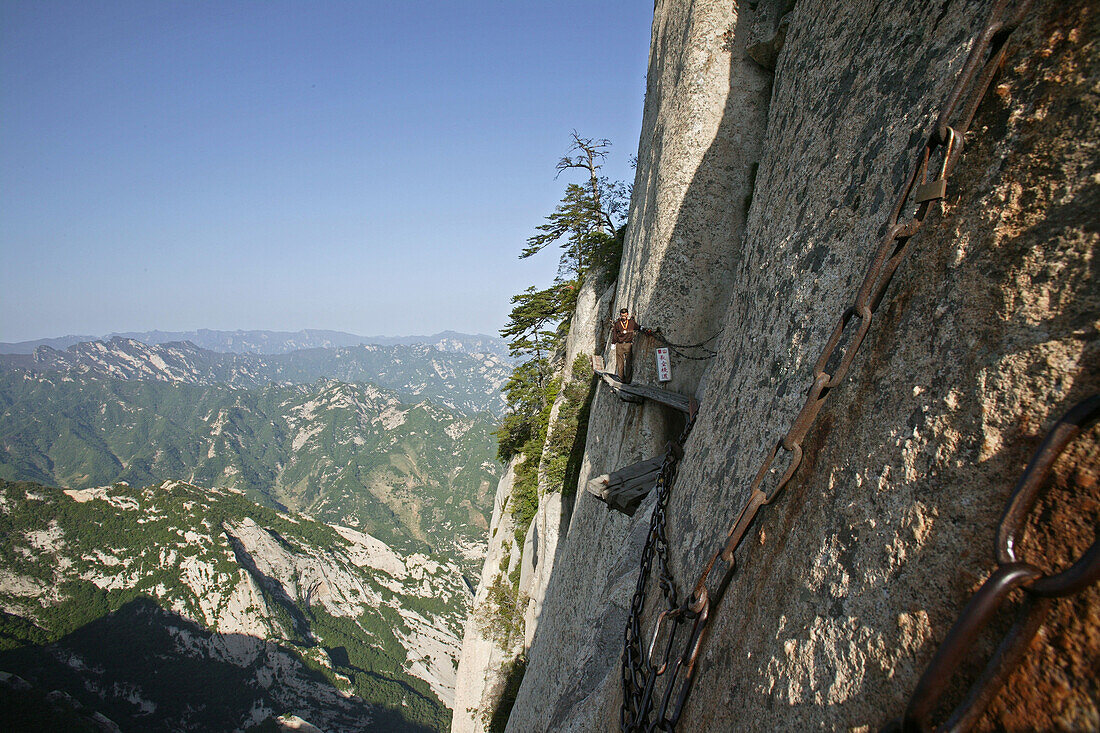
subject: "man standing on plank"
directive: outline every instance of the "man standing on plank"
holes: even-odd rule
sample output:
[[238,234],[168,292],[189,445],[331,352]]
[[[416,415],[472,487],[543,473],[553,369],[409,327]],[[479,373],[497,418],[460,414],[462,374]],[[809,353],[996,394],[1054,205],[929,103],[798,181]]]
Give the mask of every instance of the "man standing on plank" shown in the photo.
[[612,343],[615,347],[616,357],[616,374],[623,383],[630,383],[632,376],[632,364],[631,353],[635,332],[642,330],[636,321],[631,317],[627,308],[621,308],[619,314],[619,318],[613,322],[612,335]]

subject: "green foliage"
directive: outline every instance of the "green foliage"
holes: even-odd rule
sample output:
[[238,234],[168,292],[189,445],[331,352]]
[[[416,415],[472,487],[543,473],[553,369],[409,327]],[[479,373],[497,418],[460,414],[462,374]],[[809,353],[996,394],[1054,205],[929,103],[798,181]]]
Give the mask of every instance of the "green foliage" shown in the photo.
[[495,433],[498,439],[497,459],[505,463],[522,451],[523,446],[531,438],[532,422],[529,417],[521,413],[513,412],[505,416],[500,426]]
[[[503,390],[508,411],[496,433],[498,440],[498,457],[503,461],[507,461],[522,450],[529,441],[536,438],[539,415],[547,407],[546,388],[553,370],[551,356],[560,346],[564,337],[565,316],[574,308],[575,288],[560,285],[539,291],[532,287],[512,298],[514,306],[507,326],[501,330],[501,335],[511,339],[509,346],[513,356],[527,359],[516,367]],[[553,330],[547,330],[548,324],[556,324]]]
[[501,557],[496,573],[486,591],[485,602],[475,608],[474,618],[482,635],[486,638],[494,640],[502,650],[508,651],[523,631],[523,613],[527,603],[526,598],[521,597],[518,590],[520,569],[519,562],[512,573],[508,572],[513,546],[510,540],[504,539],[501,546]]
[[516,368],[504,389],[507,412],[497,430],[498,458],[505,462],[521,453],[527,456],[525,469],[517,468],[517,487],[520,493],[520,514],[525,516],[533,496],[537,502],[537,489],[533,494],[531,485],[546,434],[544,412],[554,399],[547,400],[547,387],[554,369],[553,357],[563,344],[579,290],[586,277],[595,271],[605,278],[617,276],[625,228],[615,228],[622,219],[629,196],[627,187],[599,175],[600,162],[607,154],[610,141],[582,138],[574,131],[571,149],[557,164],[558,173],[575,168],[588,174],[585,184],[569,183],[562,200],[526,244],[520,255],[521,259],[533,256],[552,244],[560,244],[561,252],[557,279],[550,287],[540,290],[532,286],[512,298],[513,307],[508,325],[500,332],[507,339],[513,356],[527,359]]
[[504,388],[506,397],[510,410],[495,433],[498,440],[498,457],[502,462],[506,462],[524,450],[524,446],[535,436],[538,417],[546,406],[547,398],[545,387],[550,369],[547,359],[532,359],[517,366]]
[[560,256],[558,278],[564,281],[577,281],[591,265],[594,254],[602,243],[602,238],[607,236],[603,217],[596,207],[591,189],[575,184],[569,184],[561,201],[553,213],[546,217],[547,222],[537,227],[540,233],[528,239],[527,245],[519,257],[524,258],[533,256],[552,243],[559,242],[562,252]]
[[[538,400],[544,405],[533,419],[523,424],[526,438],[523,444],[517,447],[509,443],[507,452],[502,441],[498,455],[511,457],[522,453],[523,459],[514,466],[514,480],[509,509],[515,524],[515,540],[522,545],[531,520],[537,511],[539,499],[539,466],[542,461],[549,488],[570,494],[574,491],[587,432],[588,413],[591,397],[593,371],[587,355],[578,355],[573,365],[572,378],[562,391],[560,378],[551,378]],[[553,430],[549,430],[552,407],[560,391],[563,398]]]
[[49,636],[47,631],[28,619],[0,610],[0,650],[16,648],[29,644],[35,644],[39,645],[47,643]]
[[[514,536],[517,543],[522,546],[532,519],[536,515],[538,504],[538,486],[537,467],[538,453],[532,453],[516,466],[516,472],[511,501],[511,513],[515,523]],[[534,441],[529,441],[528,446],[535,448]]]
[[[475,618],[480,632],[486,638],[494,640],[502,650],[507,651],[523,632],[523,612],[527,604],[527,599],[518,593],[518,574],[514,579],[502,571],[494,576],[492,583],[487,588],[487,593],[484,603],[477,608]],[[507,568],[507,555],[502,564]]]
[[530,237],[520,255],[521,259],[532,256],[554,243],[559,243],[562,251],[559,261],[558,281],[579,283],[593,264],[597,253],[616,228],[615,220],[623,217],[629,196],[627,186],[620,182],[612,183],[605,177],[599,175],[600,161],[606,157],[610,141],[581,138],[574,130],[573,141],[568,154],[560,160],[556,167],[559,173],[575,168],[588,174],[586,185],[568,184],[562,200],[542,225],[536,227],[539,233]]
[[549,438],[546,442],[542,459],[549,491],[559,490],[571,496],[575,491],[587,433],[587,426],[592,394],[592,378],[594,374],[588,355],[577,355],[572,367],[572,377],[562,392],[562,400]]
[[597,284],[599,291],[618,280],[625,238],[626,228],[625,224],[617,229],[613,235],[602,235],[592,255],[589,276],[593,273],[599,273],[600,279]]
[[545,444],[552,407],[561,385],[561,378],[553,378],[545,385],[542,396],[543,406],[535,418],[531,426],[532,433],[521,449],[524,458],[515,465],[513,486],[510,507],[510,512],[515,524],[515,537],[518,545],[522,546],[529,525],[537,510],[539,497],[538,482],[538,468]]
[[523,292],[512,297],[513,308],[510,314],[508,323],[500,332],[502,337],[509,339],[510,354],[514,357],[534,356],[538,360],[556,345],[557,332],[544,330],[548,324],[558,324],[564,315],[572,311],[575,297],[571,282],[541,290],[531,286]]

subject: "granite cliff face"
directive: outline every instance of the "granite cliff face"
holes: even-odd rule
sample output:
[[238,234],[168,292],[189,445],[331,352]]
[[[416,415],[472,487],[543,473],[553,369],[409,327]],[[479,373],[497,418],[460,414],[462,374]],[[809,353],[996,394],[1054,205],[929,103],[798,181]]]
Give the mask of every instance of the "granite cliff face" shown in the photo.
[[[994,568],[993,537],[1006,499],[1045,432],[1072,404],[1100,390],[1096,246],[1100,224],[1100,57],[1097,10],[1090,2],[1038,2],[1009,40],[1007,56],[977,114],[942,204],[932,212],[898,270],[847,378],[832,391],[805,442],[799,473],[750,528],[724,596],[713,606],[694,686],[677,730],[877,729],[901,713],[923,670],[968,598]],[[656,3],[642,139],[622,269],[614,293],[597,307],[629,305],[643,325],[658,326],[674,342],[697,343],[720,331],[714,359],[699,362],[676,359],[670,389],[698,397],[701,407],[669,498],[667,525],[671,577],[682,599],[737,517],[763,458],[802,408],[816,359],[859,285],[897,194],[992,4],[987,0],[912,3],[763,1],[754,3]],[[619,727],[623,633],[655,497],[651,495],[632,518],[614,512],[581,489],[561,512],[569,525],[542,567],[549,580],[529,615],[528,666],[507,726],[510,731],[602,731]],[[1050,617],[980,725],[988,729],[1095,729],[1100,727],[1100,693],[1095,672],[1100,654],[1100,591],[1094,585],[1076,597],[1056,601]],[[1058,467],[1024,554],[1049,567],[1066,567],[1095,536],[1100,447],[1094,429]],[[600,384],[594,395],[579,483],[656,453],[681,430],[684,418],[657,404],[625,404]],[[637,346],[635,381],[655,384],[651,341]],[[642,628],[647,640],[663,602],[652,579]]]
[[[452,733],[465,733],[500,727],[508,716],[500,701],[513,695],[525,663],[524,652],[530,647],[540,621],[544,599],[560,552],[560,542],[568,526],[575,496],[563,490],[559,455],[549,448],[540,456],[529,457],[538,465],[538,505],[528,526],[518,528],[508,509],[513,499],[515,464],[529,459],[525,456],[516,457],[498,485],[483,572],[466,625],[453,710]],[[590,370],[574,370],[578,357],[583,365],[605,335],[613,288],[603,288],[599,273],[587,279],[578,294],[578,305],[561,353],[557,355],[557,377],[566,385],[573,385],[560,393],[551,407],[547,444],[554,445],[556,435],[577,446],[583,446],[583,428],[577,425],[576,405],[570,405],[569,394],[583,393],[590,383]],[[517,545],[516,534],[525,538],[521,547]]]

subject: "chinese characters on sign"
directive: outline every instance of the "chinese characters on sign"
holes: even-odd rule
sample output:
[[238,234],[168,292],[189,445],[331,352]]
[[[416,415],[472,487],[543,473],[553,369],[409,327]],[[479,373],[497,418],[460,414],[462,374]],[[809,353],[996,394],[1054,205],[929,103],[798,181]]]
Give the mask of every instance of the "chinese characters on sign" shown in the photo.
[[659,382],[667,382],[671,380],[671,366],[669,352],[669,348],[661,347],[655,350],[656,360],[657,378]]

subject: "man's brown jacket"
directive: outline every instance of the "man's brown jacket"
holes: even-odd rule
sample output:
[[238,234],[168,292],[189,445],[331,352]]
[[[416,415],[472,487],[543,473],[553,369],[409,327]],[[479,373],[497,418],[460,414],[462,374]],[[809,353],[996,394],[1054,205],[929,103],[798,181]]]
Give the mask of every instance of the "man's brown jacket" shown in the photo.
[[612,340],[612,344],[625,343],[632,343],[634,338],[635,333],[640,327],[632,316],[628,321],[624,324],[621,318],[615,319],[613,323]]

